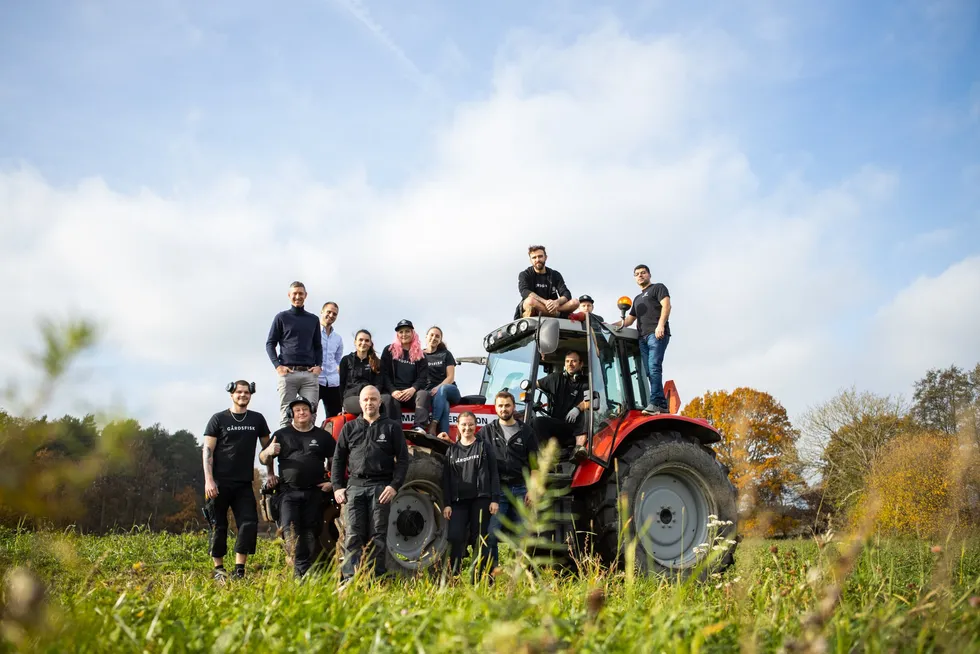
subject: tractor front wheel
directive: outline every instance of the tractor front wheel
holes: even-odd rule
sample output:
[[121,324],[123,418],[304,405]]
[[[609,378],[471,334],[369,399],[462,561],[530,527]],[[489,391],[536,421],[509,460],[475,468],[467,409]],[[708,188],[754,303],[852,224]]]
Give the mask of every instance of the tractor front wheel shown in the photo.
[[437,563],[447,546],[448,522],[442,515],[442,457],[413,447],[410,462],[405,481],[392,501],[389,517],[386,544],[386,567],[389,572],[411,577]]
[[[593,502],[593,524],[598,552],[607,563],[623,560],[627,545],[635,543],[636,565],[639,569],[685,579],[710,555],[710,565],[702,567],[702,576],[721,570],[733,562],[734,545],[726,544],[735,537],[737,516],[736,493],[725,469],[708,450],[695,440],[675,432],[647,434],[632,442],[611,468],[604,486],[597,489]],[[710,516],[716,516],[719,525],[709,528]],[[720,544],[724,549],[711,550]]]

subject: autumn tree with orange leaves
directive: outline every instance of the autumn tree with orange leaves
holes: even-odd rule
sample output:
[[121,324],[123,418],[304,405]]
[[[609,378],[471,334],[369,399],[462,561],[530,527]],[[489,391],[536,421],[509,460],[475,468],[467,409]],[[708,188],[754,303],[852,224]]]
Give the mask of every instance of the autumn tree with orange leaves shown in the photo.
[[785,534],[793,530],[797,522],[792,516],[791,505],[806,489],[796,445],[799,435],[792,425],[784,408],[771,394],[741,386],[732,392],[722,391],[709,392],[691,401],[681,412],[685,416],[709,420],[722,436],[722,441],[714,446],[720,461],[730,468],[730,476],[740,494],[740,531],[763,535]]

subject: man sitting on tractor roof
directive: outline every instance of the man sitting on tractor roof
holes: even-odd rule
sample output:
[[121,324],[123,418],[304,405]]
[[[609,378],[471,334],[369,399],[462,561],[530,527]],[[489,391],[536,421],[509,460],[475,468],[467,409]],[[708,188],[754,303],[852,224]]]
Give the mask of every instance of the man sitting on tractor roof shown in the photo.
[[569,446],[574,438],[575,447],[573,458],[578,461],[587,457],[585,412],[589,407],[589,402],[586,398],[589,387],[588,376],[583,372],[582,354],[571,349],[566,355],[564,361],[564,370],[554,372],[538,380],[536,385],[549,396],[549,415],[534,417],[533,428],[539,443],[545,443],[550,437],[555,437],[563,448]]
[[533,316],[567,317],[579,307],[579,301],[573,297],[566,285],[561,274],[557,271],[546,267],[547,255],[544,245],[531,245],[527,251],[532,265],[520,272],[518,279],[518,288],[522,299],[516,309],[514,319]]

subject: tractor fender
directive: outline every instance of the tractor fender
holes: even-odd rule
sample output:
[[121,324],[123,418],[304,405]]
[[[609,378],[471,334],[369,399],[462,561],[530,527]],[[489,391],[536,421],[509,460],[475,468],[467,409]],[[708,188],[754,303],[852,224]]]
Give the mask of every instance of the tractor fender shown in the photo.
[[[631,441],[649,434],[659,432],[676,432],[695,439],[704,446],[719,442],[721,438],[720,433],[705,420],[672,414],[665,414],[649,416],[635,410],[630,412],[623,418],[615,438],[606,435],[611,431],[608,427],[598,434],[593,442],[593,451],[597,457],[611,462]],[[584,462],[576,468],[571,484],[572,488],[586,487],[596,483],[601,479],[608,468],[590,459]]]

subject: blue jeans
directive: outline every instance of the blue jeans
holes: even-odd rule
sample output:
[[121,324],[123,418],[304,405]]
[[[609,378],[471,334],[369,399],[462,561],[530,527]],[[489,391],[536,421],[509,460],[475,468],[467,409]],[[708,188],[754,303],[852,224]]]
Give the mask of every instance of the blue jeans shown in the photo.
[[646,367],[650,386],[650,404],[663,408],[669,408],[663,389],[663,379],[662,364],[665,352],[671,336],[666,335],[661,339],[657,339],[654,333],[645,337],[641,337],[639,341],[641,357]]
[[503,499],[499,502],[497,513],[491,516],[487,541],[490,552],[491,570],[497,567],[499,559],[498,542],[498,533],[504,528],[500,518],[506,516],[510,522],[516,526],[522,520],[516,505],[517,502],[523,503],[527,492],[526,486],[522,484],[509,486],[502,483]]
[[458,403],[461,399],[461,395],[457,386],[453,384],[448,384],[439,387],[436,393],[432,398],[432,419],[438,421],[438,433],[449,431],[450,406],[454,403]]

